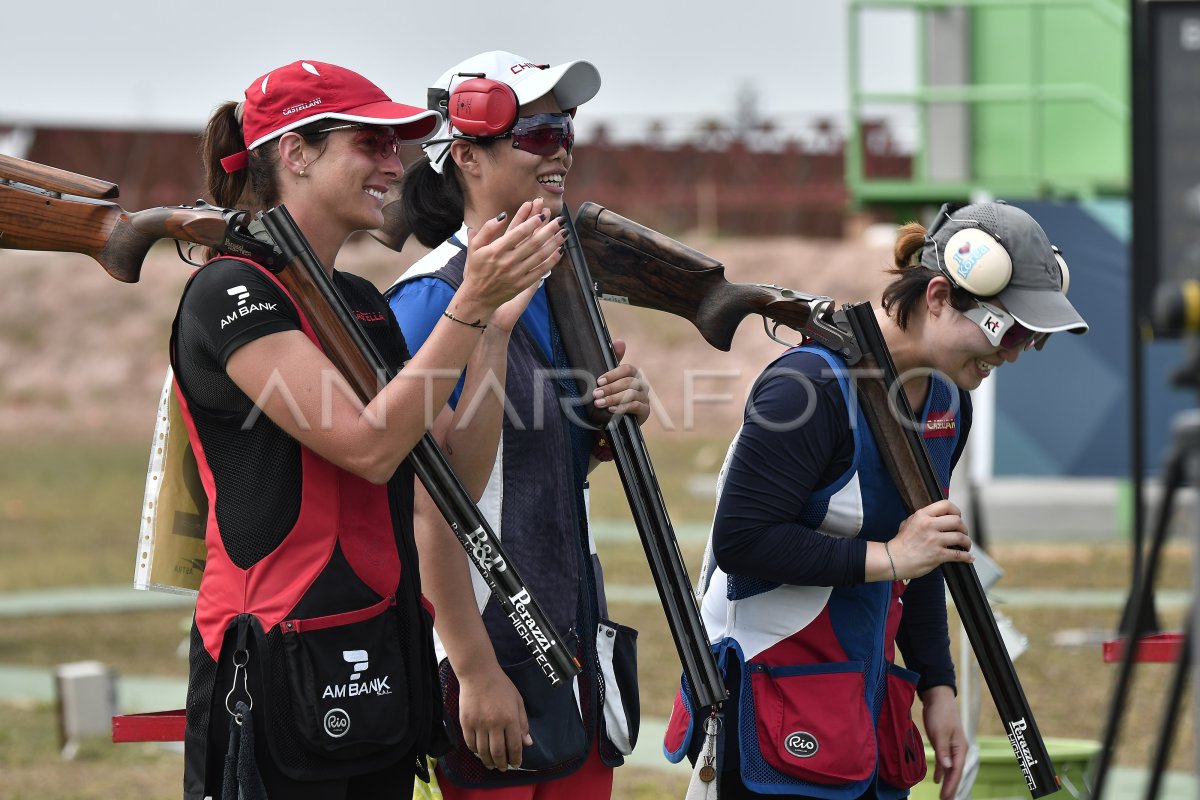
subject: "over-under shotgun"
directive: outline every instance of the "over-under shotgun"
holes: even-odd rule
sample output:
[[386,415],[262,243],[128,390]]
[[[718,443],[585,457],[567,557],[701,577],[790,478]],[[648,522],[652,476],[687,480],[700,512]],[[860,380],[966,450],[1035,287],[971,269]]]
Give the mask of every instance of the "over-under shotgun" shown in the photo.
[[[251,259],[271,269],[300,304],[329,357],[366,403],[378,392],[380,381],[392,378],[299,233],[285,208],[265,212],[261,224],[269,229],[266,236],[251,234],[248,212],[220,208],[198,201],[195,206],[159,207],[130,214],[117,204],[94,197],[62,196],[75,190],[116,197],[116,186],[32,162],[0,157],[0,249],[25,249],[83,253],[97,260],[113,278],[125,282],[138,282],[146,252],[159,239],[172,239]],[[411,465],[546,676],[553,684],[568,683],[580,667],[501,548],[500,542],[428,432],[408,455]]]
[[[858,395],[887,467],[909,513],[945,498],[904,392],[899,390],[891,356],[869,303],[853,304],[835,312],[832,300],[765,284],[730,284],[719,261],[597,205],[585,203],[576,217],[579,245],[587,257],[596,295],[618,302],[669,312],[690,320],[712,346],[728,351],[739,322],[754,313],[775,324],[786,326],[841,353],[854,369]],[[1059,790],[1056,773],[977,574],[972,564],[946,563],[941,569],[1032,796],[1038,798]]]

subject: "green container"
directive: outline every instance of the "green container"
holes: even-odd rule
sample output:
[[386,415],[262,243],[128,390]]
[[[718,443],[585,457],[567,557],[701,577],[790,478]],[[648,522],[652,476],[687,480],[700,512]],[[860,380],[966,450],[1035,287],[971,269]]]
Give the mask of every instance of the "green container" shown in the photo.
[[[1025,780],[1006,737],[981,737],[977,740],[980,750],[980,764],[971,797],[976,800],[1029,800],[1030,796]],[[1102,746],[1097,741],[1074,739],[1046,739],[1046,746],[1060,780],[1066,797],[1084,797],[1084,778]],[[933,753],[927,744],[926,753],[929,769],[925,780],[911,789],[910,797],[914,800],[938,800],[940,787],[933,782]]]

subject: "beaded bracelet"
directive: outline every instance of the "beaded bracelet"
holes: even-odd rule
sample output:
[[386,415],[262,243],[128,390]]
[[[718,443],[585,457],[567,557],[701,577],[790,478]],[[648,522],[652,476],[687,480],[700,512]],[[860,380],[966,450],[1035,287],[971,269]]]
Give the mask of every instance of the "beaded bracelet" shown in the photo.
[[486,330],[488,326],[481,319],[471,322],[457,317],[447,310],[443,311],[443,316],[453,321],[476,329],[481,331]]

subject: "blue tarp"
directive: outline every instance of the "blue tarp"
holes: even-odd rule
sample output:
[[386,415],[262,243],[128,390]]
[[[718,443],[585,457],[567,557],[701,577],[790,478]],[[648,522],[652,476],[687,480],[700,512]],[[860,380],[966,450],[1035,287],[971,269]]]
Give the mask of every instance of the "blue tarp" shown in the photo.
[[[1133,374],[1130,357],[1132,314],[1131,300],[1130,209],[1126,200],[1085,203],[1010,201],[1033,215],[1062,250],[1071,270],[1070,299],[1091,326],[1087,335],[1054,335],[1043,351],[1024,354],[1017,365],[1006,366],[996,373],[995,475],[1130,476],[1131,439],[1130,403]],[[1170,441],[1170,422],[1177,412],[1197,406],[1195,391],[1172,386],[1172,374],[1183,365],[1187,342],[1175,340],[1143,343],[1144,457],[1148,475],[1156,474]]]

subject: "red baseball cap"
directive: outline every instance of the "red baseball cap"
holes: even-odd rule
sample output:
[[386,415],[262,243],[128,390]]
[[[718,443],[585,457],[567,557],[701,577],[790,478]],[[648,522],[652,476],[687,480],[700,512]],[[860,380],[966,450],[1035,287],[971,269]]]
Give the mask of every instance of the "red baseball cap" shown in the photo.
[[[247,152],[290,131],[323,119],[331,119],[391,126],[405,143],[420,143],[431,137],[440,125],[441,117],[438,112],[394,102],[376,85],[357,73],[339,66],[318,61],[300,60],[271,71],[257,79],[246,89],[242,112],[243,133]],[[228,172],[244,167],[245,156],[240,153],[222,160]]]

